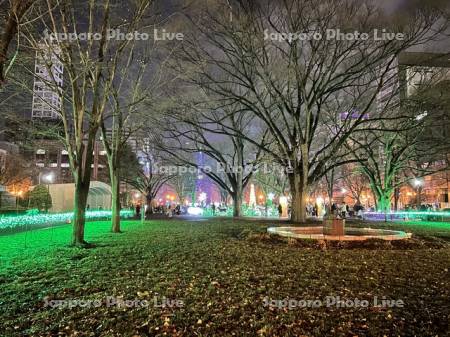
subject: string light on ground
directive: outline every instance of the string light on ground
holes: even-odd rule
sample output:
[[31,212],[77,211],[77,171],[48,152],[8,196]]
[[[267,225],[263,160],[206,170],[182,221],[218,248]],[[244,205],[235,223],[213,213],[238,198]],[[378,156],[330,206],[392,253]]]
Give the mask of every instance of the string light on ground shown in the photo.
[[[72,221],[73,217],[73,212],[68,213],[60,213],[38,214],[18,215],[10,216],[6,216],[0,217],[0,229],[8,228],[12,228],[24,226],[33,226],[57,224],[62,223],[67,223]],[[104,219],[111,219],[111,211],[105,210],[99,210],[95,211],[86,211],[86,220],[88,221]],[[129,218],[133,216],[133,211],[129,210],[122,210],[120,213],[122,218]]]

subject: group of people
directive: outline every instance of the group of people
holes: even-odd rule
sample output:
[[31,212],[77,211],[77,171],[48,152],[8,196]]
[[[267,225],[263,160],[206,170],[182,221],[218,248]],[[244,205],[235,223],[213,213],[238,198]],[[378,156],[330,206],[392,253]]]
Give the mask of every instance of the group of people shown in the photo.
[[[181,205],[177,204],[178,205],[159,205],[155,207],[152,207],[152,208],[151,212],[149,212],[147,205],[145,205],[144,210],[144,211],[146,215],[150,213],[156,214],[164,214],[170,217],[174,215],[178,215],[182,214],[183,211]],[[135,217],[140,218],[142,214],[142,208],[140,204],[137,204],[134,208]]]
[[348,205],[344,202],[341,204],[332,203],[330,210],[332,215],[342,218],[352,217],[356,216],[358,217],[362,217],[364,209],[364,208],[361,204],[357,203],[353,206]]
[[[343,202],[341,204],[333,203],[331,205],[327,204],[320,208],[317,204],[308,204],[306,207],[306,212],[309,217],[321,217],[329,213],[340,218],[355,217],[353,216],[362,217],[364,208],[361,204],[357,203],[351,206]],[[186,213],[185,207],[178,204],[173,204],[169,205],[159,205],[152,208],[152,213],[160,214],[164,214],[170,217]],[[224,204],[215,205],[213,202],[209,207],[213,216],[220,212],[226,211],[226,205]],[[141,217],[141,206],[139,203],[135,208],[135,213],[136,217]],[[276,205],[280,217],[282,216],[283,208],[281,204]],[[288,204],[288,216],[290,216],[291,207]],[[147,206],[145,206],[145,213],[148,214]],[[268,213],[267,206],[266,207],[266,217]]]
[[329,204],[325,204],[323,207],[319,207],[317,204],[308,204],[306,207],[306,211],[308,216],[315,217],[321,217],[327,214],[328,212],[333,215],[342,218],[353,217],[355,216],[362,217],[362,212],[364,211],[364,207],[359,203],[355,203],[355,205],[351,206],[345,202],[340,203],[342,204],[332,203],[331,206]]
[[[328,208],[331,214],[338,217],[343,218],[358,216],[358,217],[362,217],[362,215],[364,208],[362,205],[357,203],[353,206],[348,205],[344,202],[341,204],[333,203],[330,207],[328,203],[321,208],[316,204],[308,204],[306,207],[306,212],[308,216],[313,217],[321,217],[326,215]],[[282,213],[282,206],[278,204],[278,210],[280,217]],[[290,204],[288,210],[288,215],[290,215]]]
[[331,205],[331,214],[342,218],[345,218],[353,215],[351,212],[349,205],[344,202],[342,204],[338,204],[334,203]]
[[321,216],[321,214],[319,214],[319,208],[317,204],[311,205],[313,204],[308,204],[306,207],[306,211],[308,215],[309,216],[314,217]]
[[213,215],[216,215],[216,212],[225,212],[227,211],[227,207],[225,203],[221,202],[222,203],[219,203],[217,207],[215,203],[211,203],[211,210]]
[[437,211],[441,208],[440,207],[439,203],[434,203],[432,204],[421,204],[420,206],[416,205],[407,205],[405,208],[406,211]]

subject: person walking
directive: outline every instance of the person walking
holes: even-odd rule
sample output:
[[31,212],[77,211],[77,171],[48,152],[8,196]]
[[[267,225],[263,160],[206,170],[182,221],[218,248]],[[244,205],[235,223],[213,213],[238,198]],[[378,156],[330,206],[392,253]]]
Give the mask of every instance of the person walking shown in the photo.
[[139,218],[141,214],[141,206],[142,205],[138,204],[136,206],[136,217]]
[[338,215],[336,214],[337,212],[337,205],[334,203],[332,203],[331,208],[331,214],[334,216]]

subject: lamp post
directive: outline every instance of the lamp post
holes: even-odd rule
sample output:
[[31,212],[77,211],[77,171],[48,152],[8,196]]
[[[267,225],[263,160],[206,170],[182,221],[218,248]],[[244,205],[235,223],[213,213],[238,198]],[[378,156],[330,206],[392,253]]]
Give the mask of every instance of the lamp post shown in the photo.
[[146,203],[146,197],[144,193],[142,193],[140,197],[142,206],[141,209],[141,223],[144,223],[146,214],[145,215],[146,211],[145,209]]
[[54,174],[50,173],[43,177],[44,179],[44,180],[48,181],[47,182],[47,188],[49,192],[49,186],[53,181],[54,176],[52,175]]
[[54,179],[53,173],[49,173],[43,176],[43,172],[39,172],[38,179],[38,186],[39,184],[40,186],[42,178],[45,182],[46,180],[48,184],[49,184],[53,182],[53,177]]
[[419,179],[415,178],[417,179],[414,179],[414,185],[416,189],[416,203],[418,208],[420,207],[421,203],[421,190],[423,185],[423,181]]
[[[50,196],[50,191],[49,187],[50,185],[53,181],[54,176],[53,173],[46,174],[48,175],[43,176],[43,180],[47,182],[47,188],[48,196]],[[39,174],[39,185],[40,183],[41,177]],[[46,210],[48,213],[48,210],[46,206]]]

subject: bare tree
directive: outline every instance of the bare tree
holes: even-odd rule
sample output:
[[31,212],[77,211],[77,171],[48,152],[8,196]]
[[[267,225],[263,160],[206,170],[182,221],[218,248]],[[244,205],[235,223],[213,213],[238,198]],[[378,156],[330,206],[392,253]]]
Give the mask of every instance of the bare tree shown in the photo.
[[[33,169],[30,165],[23,157],[18,154],[12,153],[6,153],[4,154],[0,154],[0,185],[17,190],[16,186],[28,185],[29,177],[33,174]],[[0,191],[0,208],[1,206],[1,197],[2,191]]]
[[353,141],[359,145],[359,151],[354,152],[355,156],[359,161],[362,170],[369,180],[370,186],[375,198],[377,209],[383,212],[388,212],[391,208],[391,200],[395,190],[406,183],[416,178],[432,174],[445,168],[441,166],[435,166],[436,156],[440,152],[433,148],[423,149],[423,134],[427,129],[423,123],[418,123],[414,120],[415,126],[405,125],[405,131],[401,132],[374,132],[376,131],[367,132],[363,137],[358,139],[352,138]]
[[[245,188],[259,164],[262,156],[262,150],[256,147],[237,134],[242,133],[253,134],[254,140],[261,144],[265,144],[267,140],[267,132],[252,131],[250,120],[241,115],[229,114],[221,112],[209,112],[208,119],[197,118],[196,110],[191,115],[185,112],[168,114],[164,121],[164,140],[160,145],[161,150],[168,154],[173,160],[181,165],[186,165],[196,168],[207,176],[232,197],[233,201],[233,215],[238,218],[241,214],[242,195]],[[204,166],[195,160],[195,154],[204,154],[212,164]],[[236,130],[236,134],[227,133],[226,127]],[[217,123],[218,119],[222,122]]]
[[[112,232],[120,233],[120,184],[121,180],[120,173],[120,161],[123,157],[123,150],[126,149],[126,145],[130,138],[142,129],[142,112],[146,111],[145,103],[150,99],[151,86],[151,81],[148,77],[148,70],[150,66],[148,59],[150,56],[147,49],[139,53],[134,50],[134,48],[130,48],[128,56],[125,63],[120,68],[117,75],[118,79],[112,86],[110,96],[110,101],[111,105],[104,115],[101,124],[102,141],[107,155],[110,179],[112,190]],[[110,124],[110,128],[106,127]]]
[[18,54],[19,44],[17,42],[16,50],[11,58],[8,57],[8,52],[14,40],[18,34],[19,28],[25,15],[32,5],[36,3],[41,3],[41,0],[0,0],[0,21],[4,20],[1,27],[0,34],[0,88],[6,80],[6,76],[13,63]]
[[138,143],[138,154],[141,167],[137,174],[123,178],[125,181],[145,195],[147,207],[147,214],[153,214],[153,201],[162,187],[173,179],[177,177],[177,173],[170,170],[172,166],[154,145],[154,135],[152,138],[140,137]]
[[[187,201],[186,196],[189,195],[193,195],[195,192],[195,185],[196,175],[188,171],[193,168],[188,167],[184,167],[184,170],[179,170],[180,172],[171,178],[168,182],[169,185],[173,187],[176,193],[181,204],[183,204]],[[193,203],[196,197],[192,197],[192,201]]]
[[32,173],[32,169],[27,161],[23,157],[18,154],[6,153],[8,154],[0,155],[0,185],[8,186],[9,185],[17,184],[29,178]]
[[287,192],[289,187],[288,184],[286,172],[284,172],[283,168],[278,165],[270,160],[262,161],[260,166],[254,174],[253,178],[256,183],[261,187],[264,192],[266,196],[270,193],[275,193],[282,196]]
[[[378,94],[386,82],[400,52],[429,38],[431,27],[436,23],[440,13],[429,10],[418,12],[414,18],[400,25],[387,22],[378,9],[368,3],[351,0],[331,0],[321,1],[320,6],[314,0],[291,0],[282,2],[264,1],[257,3],[250,1],[239,1],[234,10],[233,20],[223,13],[206,13],[207,21],[195,21],[198,31],[187,39],[182,57],[189,65],[186,75],[189,81],[220,98],[216,102],[219,107],[235,104],[243,107],[236,113],[251,113],[266,127],[273,141],[268,146],[263,146],[247,135],[239,133],[240,137],[261,148],[289,172],[288,177],[292,199],[292,221],[303,222],[306,216],[306,201],[308,188],[335,167],[352,161],[343,145],[353,132],[376,120],[389,119],[386,115],[369,115]],[[342,27],[372,34],[380,25],[380,21],[397,33],[403,33],[403,39],[354,38],[350,40],[337,35]],[[238,134],[228,125],[227,130],[232,134]],[[307,34],[300,37],[298,33]]]
[[413,81],[399,82],[389,94],[388,103],[383,106],[393,118],[388,122],[379,123],[378,127],[359,131],[350,137],[346,147],[352,150],[353,155],[358,161],[361,169],[368,179],[379,211],[386,212],[390,211],[392,196],[396,209],[399,189],[403,184],[411,183],[415,179],[447,169],[445,165],[441,165],[442,158],[447,156],[448,142],[446,135],[449,129],[442,125],[442,121],[447,114],[448,105],[442,95],[436,95],[436,90],[446,83],[450,74],[448,69],[426,71],[431,75],[423,78],[424,68],[414,69],[412,66],[409,70],[409,79],[419,78],[419,86],[400,102],[394,99],[401,91],[410,90],[414,87]]
[[358,205],[361,205],[361,197],[364,191],[366,191],[369,187],[369,181],[366,175],[365,176],[361,169],[358,165],[352,164],[354,165],[345,165],[340,168],[342,177],[343,186],[348,190],[352,197]]
[[[176,44],[167,43],[162,44],[152,39],[143,46],[130,48],[128,56],[118,73],[118,80],[113,85],[111,93],[111,106],[103,118],[102,127],[102,138],[107,154],[113,194],[112,221],[112,229],[114,233],[120,231],[120,200],[119,195],[120,189],[119,162],[124,144],[132,137],[138,134],[142,130],[156,118],[152,116],[158,112],[155,106],[157,101],[163,101],[160,95],[163,87],[169,86],[178,76],[168,77],[165,66],[172,53],[172,49],[178,48]],[[146,16],[145,21],[152,25],[159,24],[157,15]],[[110,125],[110,133],[107,132],[107,125]],[[161,24],[169,24],[166,19]]]
[[[119,27],[124,34],[136,31],[151,2],[152,1],[140,1],[130,5],[129,17],[125,20],[118,18],[120,7],[113,6],[109,0],[96,1],[90,0],[86,3],[75,3],[71,1],[58,1],[46,0],[48,15],[37,21],[24,26],[24,34],[28,42],[40,59],[45,61],[47,71],[41,76],[44,83],[58,93],[61,105],[42,99],[43,103],[57,110],[62,126],[62,131],[59,137],[68,151],[69,160],[75,183],[75,195],[72,244],[79,246],[87,245],[84,238],[85,212],[91,177],[91,166],[93,162],[93,150],[112,88],[117,76],[117,70],[122,64],[122,55],[128,56],[127,50],[135,42],[129,39],[110,39],[108,32]],[[62,86],[58,73],[55,69],[59,61],[64,68],[65,82]],[[41,34],[37,27],[44,27],[47,36],[43,41]],[[86,39],[78,38],[80,33],[85,33]],[[37,18],[43,13],[37,12]],[[71,38],[75,33],[77,38]],[[34,73],[34,68],[30,73]]]

